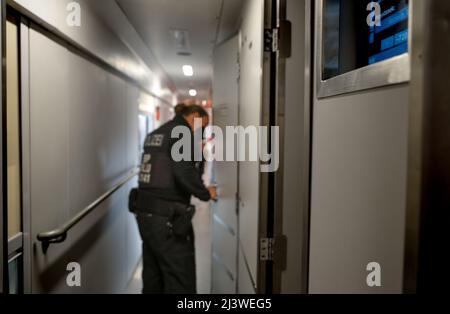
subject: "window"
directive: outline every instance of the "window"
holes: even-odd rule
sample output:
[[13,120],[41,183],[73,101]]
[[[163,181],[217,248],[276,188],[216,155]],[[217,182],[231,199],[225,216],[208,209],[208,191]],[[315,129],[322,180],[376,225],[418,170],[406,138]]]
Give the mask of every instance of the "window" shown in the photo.
[[7,159],[8,171],[7,175],[8,203],[8,238],[12,238],[22,231],[21,222],[22,216],[21,211],[21,175],[20,138],[19,81],[19,62],[18,27],[15,23],[8,20],[6,25],[7,35],[7,47],[6,51],[7,61],[7,150]]

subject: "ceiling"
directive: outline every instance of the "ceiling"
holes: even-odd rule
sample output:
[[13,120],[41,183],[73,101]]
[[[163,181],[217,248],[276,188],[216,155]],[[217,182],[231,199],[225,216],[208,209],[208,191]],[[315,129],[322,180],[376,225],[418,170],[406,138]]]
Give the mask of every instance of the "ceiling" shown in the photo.
[[[212,83],[212,57],[215,45],[225,40],[236,32],[240,21],[240,13],[243,1],[239,0],[115,0],[119,5],[144,42],[152,52],[166,73],[176,86],[179,101],[198,101],[209,100]],[[173,31],[187,31],[188,44],[181,48],[175,38]],[[185,77],[182,70],[183,65],[192,65],[194,70],[194,77]],[[199,94],[195,97],[189,96],[189,89],[196,89]]]

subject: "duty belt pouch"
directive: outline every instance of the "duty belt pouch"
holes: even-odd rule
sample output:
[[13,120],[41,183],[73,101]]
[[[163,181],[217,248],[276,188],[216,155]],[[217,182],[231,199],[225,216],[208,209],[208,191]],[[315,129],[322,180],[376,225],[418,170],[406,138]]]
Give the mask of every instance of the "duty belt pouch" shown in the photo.
[[181,213],[179,208],[175,209],[171,224],[172,224],[172,229],[175,236],[184,237],[188,236],[191,231],[192,227],[192,220],[195,214],[195,206],[187,206],[189,207],[184,206],[184,208]]
[[129,210],[131,213],[136,214],[138,211],[138,199],[139,191],[137,188],[133,188],[135,189],[132,189],[129,195],[129,205],[128,203]]

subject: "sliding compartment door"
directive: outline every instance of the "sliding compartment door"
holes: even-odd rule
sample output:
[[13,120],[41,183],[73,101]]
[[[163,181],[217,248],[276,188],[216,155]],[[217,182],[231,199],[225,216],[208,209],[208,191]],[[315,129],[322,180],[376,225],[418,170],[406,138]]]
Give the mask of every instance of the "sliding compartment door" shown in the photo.
[[[263,53],[264,1],[260,0],[249,0],[245,2],[241,32],[240,61],[239,117],[239,123],[243,128],[262,125],[262,114],[263,66]],[[238,268],[239,278],[238,293],[256,293],[258,289],[259,256],[258,251],[260,216],[260,185],[261,179],[259,162],[240,162],[239,167],[239,194],[240,198],[239,205],[239,259]],[[238,149],[247,149],[241,141]]]
[[[218,202],[212,206],[213,210],[213,254],[212,293],[236,294],[237,282],[237,241],[238,233],[236,199],[238,191],[238,162],[224,162],[216,162],[216,182],[219,186],[220,198]],[[239,39],[237,36],[216,48],[214,58],[214,82],[213,86],[214,96],[214,125],[220,127],[223,131],[228,126],[238,125],[238,79],[239,75],[238,58]]]

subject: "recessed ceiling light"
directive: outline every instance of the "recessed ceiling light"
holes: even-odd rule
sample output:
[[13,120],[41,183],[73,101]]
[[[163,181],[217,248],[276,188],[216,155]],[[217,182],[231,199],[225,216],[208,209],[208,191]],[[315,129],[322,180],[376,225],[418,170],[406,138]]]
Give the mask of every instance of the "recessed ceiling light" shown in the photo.
[[190,65],[184,65],[182,69],[183,69],[183,72],[185,76],[190,77],[194,75],[193,67]]
[[197,96],[197,91],[195,89],[191,89],[190,91],[189,89],[189,95],[193,97]]

